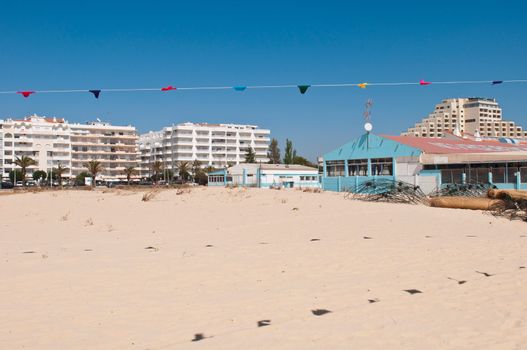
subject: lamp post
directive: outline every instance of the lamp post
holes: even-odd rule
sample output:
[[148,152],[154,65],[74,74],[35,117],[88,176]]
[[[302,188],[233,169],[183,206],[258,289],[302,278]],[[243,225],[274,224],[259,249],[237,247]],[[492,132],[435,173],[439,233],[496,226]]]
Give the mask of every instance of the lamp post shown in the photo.
[[53,186],[53,151],[48,152],[50,153],[51,162],[50,171],[50,188],[54,187]]

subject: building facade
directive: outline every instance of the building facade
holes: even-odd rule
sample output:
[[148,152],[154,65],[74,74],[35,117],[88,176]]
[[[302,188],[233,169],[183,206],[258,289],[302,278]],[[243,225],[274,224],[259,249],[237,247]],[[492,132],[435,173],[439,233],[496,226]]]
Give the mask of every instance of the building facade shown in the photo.
[[133,126],[113,126],[107,123],[97,122],[85,124],[71,124],[63,119],[41,117],[34,115],[20,120],[9,119],[0,121],[0,148],[2,156],[2,177],[7,178],[10,171],[17,168],[14,164],[16,157],[27,156],[35,160],[37,164],[27,169],[27,176],[31,176],[34,171],[39,170],[48,171],[60,165],[68,168],[68,172],[63,174],[63,178],[72,178],[87,169],[83,165],[90,160],[101,160],[104,170],[100,175],[101,180],[114,180],[126,178],[121,171],[128,166],[139,167],[139,161],[137,147],[137,132]]
[[228,168],[219,170],[208,174],[208,186],[237,186],[267,188],[320,188],[318,169],[301,165],[271,164],[252,164],[242,163]]
[[527,189],[527,143],[503,143],[496,140],[480,141],[469,140],[461,138],[453,139],[424,138],[411,136],[397,136],[366,134],[359,138],[351,141],[323,156],[323,168],[322,185],[324,189],[334,191],[355,191],[366,181],[373,179],[382,179],[402,181],[418,186],[427,194],[450,184],[475,183],[489,183],[504,189]]
[[137,144],[138,140],[138,135],[134,126],[116,126],[97,121],[84,124],[70,124],[71,156],[71,176],[75,177],[80,173],[86,170],[85,163],[91,160],[95,160],[101,162],[104,170],[100,175],[101,180],[123,180],[127,177],[122,173],[126,167],[133,167],[137,169],[137,177],[139,176],[140,166],[138,148]]
[[502,110],[495,99],[474,97],[475,98],[462,98],[446,99],[436,105],[434,111],[425,118],[400,135],[404,136],[427,137],[443,137],[447,133],[453,133],[459,135],[466,133],[475,135],[485,138],[497,138],[501,137],[520,138],[520,139],[527,138],[527,132],[520,126],[511,121],[506,121],[502,119]]
[[153,162],[162,161],[163,167],[176,173],[178,162],[191,162],[198,159],[204,167],[209,166],[220,168],[244,162],[247,149],[252,148],[256,155],[256,162],[268,162],[267,153],[270,141],[270,130],[260,129],[256,126],[252,125],[224,124],[190,123],[184,123],[164,128],[160,131],[146,133],[139,137],[139,148],[141,155],[141,162],[142,176],[150,176]]

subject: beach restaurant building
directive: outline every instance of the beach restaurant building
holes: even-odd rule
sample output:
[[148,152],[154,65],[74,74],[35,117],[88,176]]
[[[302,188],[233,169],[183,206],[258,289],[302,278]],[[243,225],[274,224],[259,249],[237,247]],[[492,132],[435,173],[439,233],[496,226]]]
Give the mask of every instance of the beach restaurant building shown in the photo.
[[300,165],[270,164],[254,164],[242,163],[228,168],[219,170],[208,174],[208,186],[237,186],[267,188],[316,188],[320,187],[318,169],[311,167]]
[[420,187],[427,194],[450,184],[479,183],[490,183],[502,189],[527,189],[527,144],[510,139],[483,140],[469,139],[452,135],[446,138],[427,138],[408,136],[394,136],[365,134],[347,143],[323,156],[323,174],[321,179],[322,189],[334,191],[354,191],[365,181],[382,178],[407,182]]

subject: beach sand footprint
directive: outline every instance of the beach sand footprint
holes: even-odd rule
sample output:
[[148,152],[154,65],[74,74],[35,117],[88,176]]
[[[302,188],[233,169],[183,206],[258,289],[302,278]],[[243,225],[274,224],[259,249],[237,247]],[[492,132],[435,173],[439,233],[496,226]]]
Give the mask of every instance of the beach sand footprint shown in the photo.
[[456,282],[460,285],[464,284],[468,281],[464,280],[458,280],[454,278],[448,277],[446,278],[448,279]]
[[326,314],[331,313],[331,311],[326,309],[313,309],[315,310],[311,310],[312,314],[316,316],[321,316]]
[[484,275],[486,277],[490,277],[495,275],[493,274],[492,274],[485,272],[475,271],[476,273]]
[[257,321],[257,327],[262,327],[269,326],[271,322],[271,320],[259,320],[261,321]]
[[195,342],[200,341],[211,337],[204,337],[206,336],[202,333],[197,333],[193,336],[195,337],[190,341]]
[[412,295],[417,294],[423,293],[423,292],[417,289],[409,289],[405,290],[402,290]]

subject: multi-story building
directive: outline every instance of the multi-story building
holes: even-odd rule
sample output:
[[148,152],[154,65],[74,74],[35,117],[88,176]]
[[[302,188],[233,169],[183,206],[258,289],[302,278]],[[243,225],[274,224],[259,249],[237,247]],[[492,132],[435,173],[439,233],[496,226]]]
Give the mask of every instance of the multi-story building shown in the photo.
[[36,170],[42,170],[47,171],[60,165],[70,170],[62,175],[66,178],[71,178],[86,170],[84,164],[91,160],[101,161],[104,169],[100,176],[101,179],[120,179],[125,178],[121,171],[127,166],[134,166],[138,168],[139,162],[137,148],[137,134],[135,128],[131,126],[113,126],[106,123],[71,124],[63,119],[41,117],[35,115],[18,120],[10,119],[0,121],[0,148],[2,155],[2,177],[8,177],[9,172],[17,167],[14,164],[15,159],[24,155],[33,158],[37,164],[28,168],[26,175],[30,176]]
[[475,134],[484,138],[508,137],[513,138],[527,138],[527,132],[511,121],[506,121],[502,119],[502,111],[495,99],[474,97],[475,98],[462,98],[446,99],[436,105],[435,110],[422,120],[400,135],[405,136],[428,137],[442,137],[448,132],[460,135],[464,133]]
[[[28,156],[36,161],[36,165],[29,167],[27,171],[28,175],[31,175],[33,171],[40,169],[46,171],[61,164],[63,167],[71,168],[71,153],[69,129],[68,125],[63,119],[53,118],[45,118],[34,115],[20,120],[9,119],[0,121],[0,129],[3,135],[2,156],[2,176],[7,178],[10,171],[16,168],[14,164],[16,157]],[[71,174],[63,174],[67,177]]]
[[177,164],[183,161],[191,162],[198,159],[204,166],[211,166],[219,168],[244,162],[246,153],[249,148],[253,149],[256,155],[256,162],[268,163],[267,153],[270,141],[270,130],[260,129],[256,126],[252,125],[222,124],[192,123],[184,123],[164,128],[160,131],[147,133],[140,136],[139,141],[139,147],[141,154],[141,167],[144,176],[150,174],[152,162],[161,161],[165,168],[176,172]]
[[139,161],[137,147],[138,136],[135,127],[131,126],[115,126],[98,121],[85,124],[70,124],[71,136],[71,165],[72,177],[86,170],[85,163],[91,160],[96,160],[101,162],[104,170],[100,177],[103,179],[125,179],[126,177],[122,171],[127,167],[136,167],[139,171]]

